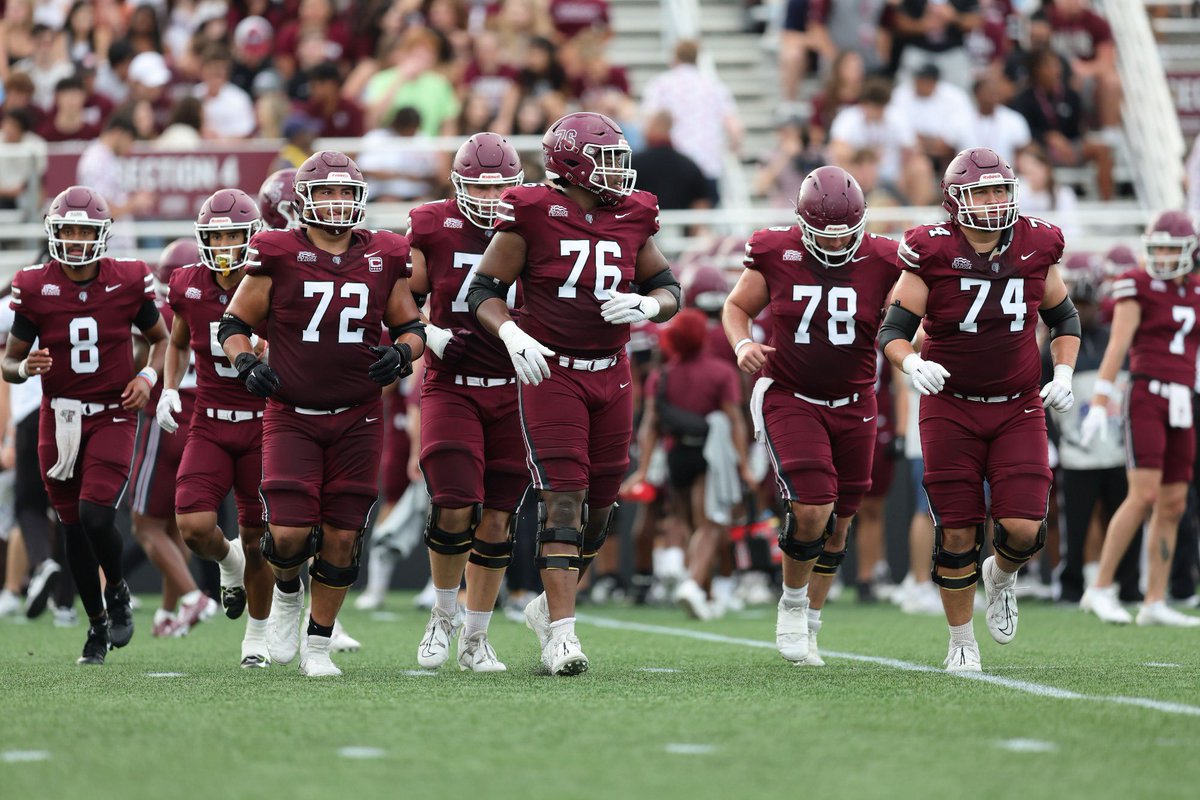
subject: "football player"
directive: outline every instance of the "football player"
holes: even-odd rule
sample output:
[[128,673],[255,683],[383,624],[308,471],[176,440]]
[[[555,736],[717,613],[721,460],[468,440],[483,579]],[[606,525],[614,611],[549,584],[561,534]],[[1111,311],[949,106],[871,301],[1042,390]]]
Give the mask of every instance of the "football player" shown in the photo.
[[[251,394],[268,399],[263,422],[261,491],[269,526],[260,546],[276,577],[268,644],[271,659],[286,665],[301,649],[299,626],[304,599],[299,570],[311,557],[312,601],[300,668],[306,676],[336,676],[342,673],[329,657],[336,614],[358,574],[362,537],[376,503],[383,430],[381,389],[411,370],[411,361],[423,354],[425,333],[407,283],[409,246],[404,238],[389,232],[354,229],[364,220],[368,187],[354,161],[338,151],[320,151],[305,161],[294,176],[302,228],[258,232],[250,243],[246,272],[218,326],[218,338],[234,370]],[[249,336],[265,323],[270,344],[270,364],[256,356]]]
[[[183,451],[183,444],[195,396],[195,375],[185,361],[185,371],[174,400],[185,412],[182,436],[163,436],[163,431],[147,418],[160,402],[163,384],[156,387],[143,411],[131,480],[132,529],[135,539],[163,577],[162,604],[154,613],[152,636],[184,636],[192,626],[215,613],[215,602],[199,590],[188,566],[189,552],[182,539],[175,520],[175,478]],[[154,268],[156,304],[167,328],[171,329],[173,313],[167,302],[167,286],[171,274],[179,267],[194,263],[199,255],[193,239],[180,239],[167,244]],[[179,614],[174,613],[181,600]]]
[[[153,277],[144,262],[105,257],[112,219],[106,200],[86,186],[71,186],[55,197],[45,218],[50,261],[20,270],[13,280],[11,305],[15,315],[1,368],[5,380],[19,384],[32,375],[41,375],[44,391],[38,453],[48,494],[65,530],[69,565],[90,622],[80,664],[103,664],[109,648],[128,645],[134,629],[129,589],[121,570],[122,540],[114,525],[115,511],[127,486],[138,425],[137,411],[146,404],[163,362],[167,331],[154,301]],[[131,330],[135,325],[150,343],[149,365],[135,374]],[[101,590],[98,570],[103,570],[107,585]]]
[[1142,238],[1144,269],[1132,269],[1112,282],[1111,295],[1115,304],[1109,341],[1098,374],[1091,405],[1080,428],[1084,443],[1109,434],[1108,404],[1118,372],[1128,352],[1132,383],[1125,401],[1126,448],[1129,486],[1127,495],[1110,520],[1095,583],[1085,591],[1080,605],[1107,622],[1128,623],[1134,620],[1119,604],[1114,574],[1133,537],[1148,517],[1148,585],[1136,621],[1138,625],[1200,626],[1200,620],[1166,606],[1165,595],[1180,521],[1186,508],[1196,446],[1191,408],[1200,331],[1195,325],[1200,305],[1200,281],[1193,274],[1199,238],[1186,212],[1168,210],[1157,215]]
[[[190,550],[204,559],[217,562],[220,571],[221,601],[227,617],[237,619],[249,605],[249,615],[241,650],[242,668],[260,668],[270,665],[266,636],[273,580],[258,548],[263,531],[263,508],[257,492],[261,478],[261,435],[265,401],[245,392],[216,338],[221,316],[244,275],[250,238],[262,228],[259,210],[251,197],[238,189],[223,189],[210,196],[201,207],[195,226],[198,259],[171,275],[168,300],[175,313],[165,367],[163,396],[157,405],[157,424],[167,433],[186,439],[175,485],[175,507],[179,529]],[[218,525],[217,511],[232,488],[238,508],[239,537],[230,542]],[[177,390],[190,358],[195,360],[196,384],[195,411],[182,407]],[[180,433],[187,420],[191,426]]]
[[[1044,406],[1063,412],[1073,405],[1072,376],[1080,341],[1079,319],[1059,269],[1064,244],[1062,230],[1042,220],[1019,215],[1018,181],[1011,167],[988,147],[962,150],[948,166],[941,184],[948,221],[908,229],[898,251],[903,270],[879,338],[890,361],[910,376],[920,395],[919,429],[925,470],[923,481],[935,527],[932,579],[939,587],[950,630],[949,650],[944,665],[948,671],[979,672],[982,665],[971,622],[987,510],[982,483],[990,484],[994,555],[982,562],[988,628],[994,640],[1003,645],[1015,636],[1018,618],[1014,590],[1017,571],[1044,546],[1050,479]],[[1050,330],[1054,377],[1038,392],[1041,372],[1035,312]],[[926,338],[920,355],[910,344],[923,318]]]
[[[751,405],[756,431],[768,447],[780,492],[789,505],[778,539],[783,558],[783,593],[777,608],[776,647],[785,659],[797,665],[823,666],[816,639],[822,623],[821,612],[834,577],[846,553],[847,530],[870,485],[877,426],[875,338],[890,291],[897,278],[896,241],[865,233],[867,203],[857,181],[840,167],[826,166],[813,171],[804,179],[797,197],[797,225],[757,231],[746,245],[745,270],[724,305],[724,329],[743,373],[766,372],[756,383]],[[752,321],[770,306],[768,345],[753,341]]]
[[[437,668],[448,659],[450,640],[456,632],[457,594],[465,569],[467,578],[466,624],[458,643],[457,661],[461,669],[482,672],[505,671],[487,637],[488,624],[514,546],[510,523],[529,482],[518,420],[516,378],[506,350],[469,312],[466,296],[483,253],[495,230],[500,194],[524,181],[519,154],[501,135],[487,132],[474,135],[458,149],[451,170],[454,198],[425,204],[413,209],[407,227],[412,256],[411,291],[428,297],[426,333],[430,352],[421,388],[420,462],[432,503],[425,535],[437,600],[418,648],[418,662],[425,668]],[[516,285],[512,285],[505,300],[508,306],[515,306]]]
[[[677,312],[681,289],[652,237],[658,230],[658,203],[652,194],[635,191],[630,148],[618,124],[601,114],[581,112],[561,117],[546,132],[542,144],[548,182],[508,189],[497,206],[498,224],[467,295],[468,306],[485,329],[502,340],[518,377],[518,405],[529,468],[540,497],[536,560],[546,591],[527,606],[524,616],[542,646],[542,662],[553,675],[577,675],[589,664],[574,630],[576,584],[609,532],[620,483],[628,465],[633,413],[630,367],[625,351],[630,325],[650,319],[663,323]],[[519,327],[507,305],[510,288],[520,277],[524,295]]]

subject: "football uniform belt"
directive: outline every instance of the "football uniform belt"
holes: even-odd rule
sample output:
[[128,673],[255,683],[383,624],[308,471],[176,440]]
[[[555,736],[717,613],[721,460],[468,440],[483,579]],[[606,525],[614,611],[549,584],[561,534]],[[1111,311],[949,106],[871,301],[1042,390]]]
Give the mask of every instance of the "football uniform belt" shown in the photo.
[[1168,400],[1168,420],[1170,427],[1186,429],[1192,427],[1192,388],[1187,385],[1151,379],[1148,383],[1148,389],[1151,393]]
[[859,401],[860,393],[855,393],[847,397],[831,400],[824,400],[809,397],[800,393],[794,393],[794,396],[811,404],[823,406],[833,409],[843,407]]
[[510,385],[516,383],[516,378],[494,378],[459,375],[454,375],[454,383],[457,385],[489,388],[499,386]]
[[1023,393],[1017,393],[1009,395],[989,396],[983,396],[965,395],[957,393],[951,393],[952,397],[973,402],[986,403],[999,403],[1006,402],[1020,398]]
[[559,365],[565,367],[581,371],[595,372],[604,370],[616,365],[619,359],[619,353],[611,356],[595,359],[586,359],[560,355],[557,360]]
[[262,419],[264,415],[264,411],[236,410],[205,408],[205,414],[208,418],[230,422],[240,422],[255,419]]
[[334,415],[349,410],[352,406],[329,409],[315,409],[299,407],[294,407],[294,411],[299,414],[315,416],[322,415]]

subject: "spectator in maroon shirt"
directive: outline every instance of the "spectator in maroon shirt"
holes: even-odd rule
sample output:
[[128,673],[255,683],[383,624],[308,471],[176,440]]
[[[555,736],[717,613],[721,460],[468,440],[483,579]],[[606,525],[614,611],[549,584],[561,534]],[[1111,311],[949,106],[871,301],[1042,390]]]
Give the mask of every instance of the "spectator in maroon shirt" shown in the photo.
[[812,99],[812,112],[809,122],[809,139],[813,146],[819,148],[823,146],[827,139],[829,126],[842,108],[857,104],[861,93],[866,75],[864,59],[856,50],[844,50],[837,55],[832,65],[821,92]]
[[38,135],[47,142],[59,142],[77,140],[90,140],[96,138],[100,132],[99,124],[88,124],[84,115],[86,96],[83,81],[77,77],[69,77],[59,81],[55,87],[54,104],[37,129]]
[[301,0],[295,19],[290,20],[279,29],[275,44],[275,67],[285,79],[290,79],[297,71],[297,53],[302,37],[308,34],[317,34],[326,41],[325,60],[340,61],[348,57],[351,36],[347,25],[340,19],[335,18],[331,0]]
[[299,4],[298,0],[231,0],[228,5],[227,16],[227,25],[230,30],[235,30],[239,23],[246,18],[254,16],[265,18],[276,31],[290,19],[295,19],[297,8]]
[[1122,99],[1122,88],[1116,66],[1116,52],[1111,27],[1105,19],[1088,7],[1088,0],[1054,0],[1052,5],[1044,5],[1035,17],[1034,26],[1048,26],[1051,48],[1068,62],[1074,83],[1092,109],[1101,128],[1112,129],[1120,126],[1120,107]]
[[630,95],[630,84],[625,69],[611,64],[605,51],[605,41],[603,34],[589,30],[576,36],[571,47],[577,59],[571,71],[571,93],[588,110],[596,103],[596,96],[614,90],[625,96]]
[[33,104],[33,97],[35,89],[33,82],[28,74],[18,70],[10,72],[4,83],[4,97],[2,111],[27,110],[30,116],[32,130],[36,130],[41,118],[41,113]]
[[337,65],[331,62],[326,62],[308,70],[309,99],[305,106],[306,115],[322,123],[318,135],[322,137],[361,137],[365,132],[363,109],[354,101],[341,96],[341,75]]
[[109,98],[96,90],[97,60],[94,56],[90,56],[80,63],[76,74],[82,82],[86,96],[83,113],[86,124],[95,125],[100,129],[115,109],[115,103]]
[[596,31],[606,38],[611,33],[609,18],[608,0],[550,0],[549,13],[555,29],[562,41],[572,39],[584,31]]
[[517,70],[510,65],[503,63],[500,39],[496,33],[485,30],[475,35],[473,43],[473,58],[466,68],[462,77],[461,92],[464,96],[468,94],[480,98],[487,103],[493,117],[499,112],[506,97],[515,85]]

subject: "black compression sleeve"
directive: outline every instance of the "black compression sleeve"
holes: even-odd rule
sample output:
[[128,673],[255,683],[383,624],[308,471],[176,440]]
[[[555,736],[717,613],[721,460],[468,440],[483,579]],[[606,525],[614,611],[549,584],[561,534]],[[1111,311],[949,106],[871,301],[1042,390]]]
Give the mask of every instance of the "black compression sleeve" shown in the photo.
[[1061,303],[1050,309],[1040,309],[1039,313],[1043,321],[1050,330],[1052,339],[1065,335],[1080,337],[1082,332],[1078,312],[1069,295]]
[[17,338],[30,343],[34,342],[38,337],[38,328],[29,318],[20,313],[15,313],[13,321],[10,329],[10,333]]
[[510,285],[496,278],[477,273],[474,278],[469,289],[467,297],[469,310],[473,316],[477,313],[478,307],[488,299],[495,298],[505,302]]
[[154,300],[146,299],[135,318],[134,322],[138,329],[144,332],[154,326],[160,318],[160,314]]
[[904,308],[897,301],[888,309],[883,323],[880,329],[879,338],[880,349],[885,349],[890,342],[897,340],[912,341],[920,326],[921,318]]

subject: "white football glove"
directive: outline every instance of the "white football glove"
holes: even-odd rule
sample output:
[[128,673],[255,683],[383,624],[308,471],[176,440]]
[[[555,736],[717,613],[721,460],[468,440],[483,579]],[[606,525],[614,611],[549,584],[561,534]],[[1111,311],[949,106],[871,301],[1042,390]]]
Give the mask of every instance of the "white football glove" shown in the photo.
[[614,325],[638,323],[657,316],[661,310],[660,303],[654,298],[634,293],[611,292],[611,298],[601,306],[601,311],[604,321]]
[[945,387],[945,379],[951,375],[941,364],[923,359],[916,352],[905,357],[902,363],[902,370],[912,378],[914,386],[920,394],[927,396],[939,393]]
[[439,359],[444,358],[445,349],[447,345],[453,337],[451,331],[439,327],[430,323],[425,323],[426,343],[427,347],[435,353]]
[[156,420],[159,426],[168,433],[175,433],[179,427],[179,423],[172,417],[172,412],[181,414],[182,408],[179,393],[176,389],[163,388],[156,410]]
[[1101,405],[1093,404],[1089,409],[1080,426],[1080,445],[1086,448],[1094,438],[1099,437],[1099,441],[1105,441],[1108,436],[1108,416],[1107,409]]
[[554,351],[546,347],[519,328],[515,322],[510,320],[503,323],[497,333],[508,351],[518,379],[525,385],[537,385],[543,380],[550,377],[550,369],[545,357],[555,356]]
[[1040,395],[1046,405],[1054,411],[1061,413],[1068,411],[1073,405],[1074,401],[1072,387],[1073,367],[1066,365],[1055,365],[1054,370],[1054,378],[1045,385],[1041,391]]

